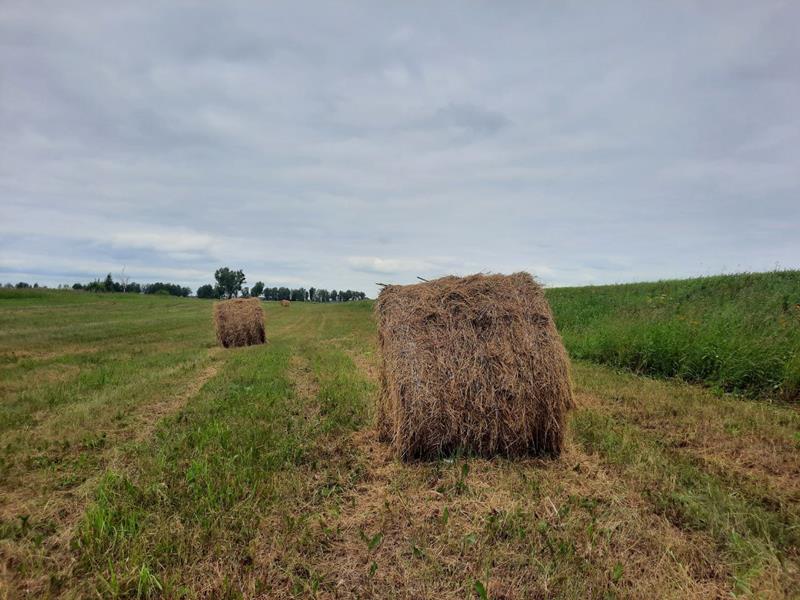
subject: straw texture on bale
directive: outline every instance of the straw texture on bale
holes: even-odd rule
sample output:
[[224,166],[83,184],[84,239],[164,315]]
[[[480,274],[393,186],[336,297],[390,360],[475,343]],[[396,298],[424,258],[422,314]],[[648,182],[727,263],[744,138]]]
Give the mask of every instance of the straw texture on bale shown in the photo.
[[226,348],[262,344],[266,342],[263,312],[260,301],[256,297],[246,299],[233,299],[214,303],[214,317],[217,339],[220,345]]
[[390,442],[400,458],[430,458],[462,450],[482,456],[559,455],[563,445],[566,413],[573,405],[568,358],[541,286],[527,272],[510,275],[474,275],[461,278],[452,276],[414,285],[384,287],[376,301],[379,341],[382,352],[381,377],[382,391],[378,408],[378,426],[383,439]]
[[286,307],[290,306],[290,302],[291,301],[284,299],[280,301],[281,305],[281,306]]

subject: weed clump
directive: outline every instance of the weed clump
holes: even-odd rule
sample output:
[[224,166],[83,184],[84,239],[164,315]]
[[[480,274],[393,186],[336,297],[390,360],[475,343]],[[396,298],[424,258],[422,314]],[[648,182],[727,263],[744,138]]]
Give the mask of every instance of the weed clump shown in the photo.
[[246,299],[233,299],[215,303],[214,308],[214,317],[217,339],[220,345],[226,348],[262,344],[266,342],[264,320],[260,301],[256,297]]
[[399,458],[426,458],[461,451],[484,456],[538,454],[559,455],[563,444],[566,413],[573,405],[568,358],[541,287],[527,272],[510,275],[474,275],[462,278],[451,276],[415,285],[384,287],[376,302],[379,342],[382,352],[381,378],[382,390],[378,410],[378,425],[382,439],[390,441]]

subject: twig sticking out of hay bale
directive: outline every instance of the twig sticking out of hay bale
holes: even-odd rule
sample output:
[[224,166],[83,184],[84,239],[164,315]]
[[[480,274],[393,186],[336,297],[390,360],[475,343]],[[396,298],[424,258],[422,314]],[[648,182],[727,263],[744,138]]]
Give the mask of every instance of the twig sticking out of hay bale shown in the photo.
[[214,306],[214,317],[218,342],[225,348],[263,344],[266,340],[265,333],[264,318],[260,300],[255,298],[247,299],[234,299],[217,302]]
[[281,306],[286,307],[290,306],[290,302],[291,301],[284,299],[280,301],[281,305]]
[[378,408],[378,424],[383,440],[390,441],[400,458],[428,458],[462,450],[484,456],[536,454],[559,455],[563,444],[566,413],[573,405],[568,358],[541,286],[527,272],[510,275],[474,275],[462,278],[452,276],[414,285],[384,287],[375,306],[382,357],[381,377],[382,393]]

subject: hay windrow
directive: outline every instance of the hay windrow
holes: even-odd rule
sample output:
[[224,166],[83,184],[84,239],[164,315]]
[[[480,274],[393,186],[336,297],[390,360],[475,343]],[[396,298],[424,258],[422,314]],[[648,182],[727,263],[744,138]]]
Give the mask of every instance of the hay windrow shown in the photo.
[[214,317],[217,339],[220,345],[226,348],[262,344],[266,342],[264,318],[260,300],[256,298],[249,298],[245,299],[233,299],[214,303]]
[[381,374],[382,392],[378,408],[378,427],[382,438],[390,442],[399,458],[422,458],[439,456],[461,450],[483,456],[541,454],[558,455],[563,445],[566,413],[573,405],[568,358],[541,286],[527,272],[510,275],[474,275],[462,278],[452,276],[414,285],[384,287],[375,306],[382,357]]

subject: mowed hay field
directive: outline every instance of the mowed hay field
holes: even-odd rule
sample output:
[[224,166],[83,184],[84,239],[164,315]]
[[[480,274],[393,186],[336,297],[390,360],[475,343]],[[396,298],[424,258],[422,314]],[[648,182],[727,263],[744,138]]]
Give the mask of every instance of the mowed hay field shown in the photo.
[[[373,410],[378,392],[376,333],[370,302],[335,305],[264,303],[268,344],[227,350],[216,346],[210,300],[3,289],[0,304],[0,597],[331,598],[648,598],[797,597],[800,586],[800,417],[796,404],[731,396],[684,382],[651,379],[587,361],[572,361],[577,408],[569,414],[566,449],[558,460],[454,458],[401,464],[375,435]],[[575,355],[574,326],[566,324],[565,341]],[[567,318],[563,302],[551,300],[557,320]]]

